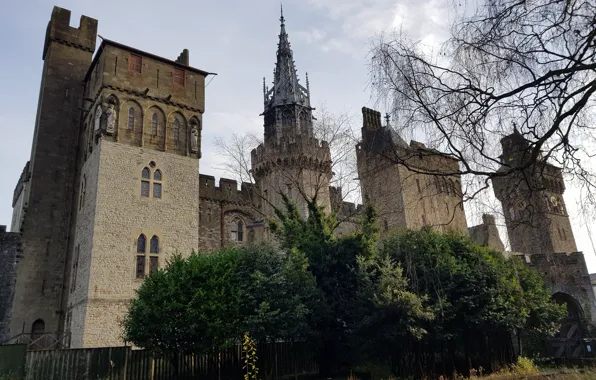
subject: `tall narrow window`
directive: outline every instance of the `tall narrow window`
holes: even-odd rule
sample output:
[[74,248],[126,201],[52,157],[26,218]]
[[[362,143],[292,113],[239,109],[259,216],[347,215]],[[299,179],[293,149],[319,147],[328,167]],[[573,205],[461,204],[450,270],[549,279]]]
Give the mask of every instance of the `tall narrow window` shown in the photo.
[[162,190],[162,186],[161,182],[162,178],[161,172],[159,169],[154,172],[153,193],[153,198],[161,198]]
[[141,73],[142,71],[142,57],[137,55],[131,54],[129,64],[129,70],[130,70],[134,72]]
[[174,131],[173,133],[175,145],[177,147],[179,146],[180,128],[180,123],[178,119],[175,119],[174,122]]
[[141,191],[141,196],[145,197],[149,197],[150,187],[150,180],[149,182],[150,176],[150,172],[149,168],[145,167],[142,172]]
[[138,279],[144,278],[145,274],[145,265],[146,259],[145,261],[146,247],[146,238],[144,234],[141,234],[137,240],[137,247],[136,266],[135,277]]
[[153,113],[151,127],[151,132],[152,136],[157,136],[158,130],[158,117],[157,113]]
[[144,234],[142,234],[138,237],[137,244],[137,253],[145,253],[146,249],[146,238]]
[[75,249],[75,254],[72,267],[72,274],[71,278],[72,278],[70,291],[72,292],[75,290],[77,277],[78,267],[79,257],[80,247],[78,244]]
[[135,115],[135,111],[133,107],[130,107],[128,113],[128,125],[127,125],[129,130],[134,130]]
[[83,206],[85,201],[86,185],[86,178],[84,175],[81,184],[81,186],[79,202],[79,209],[80,211]]
[[243,225],[242,221],[238,221],[237,226],[237,239],[239,242],[243,242],[243,233],[244,233],[243,229]]
[[145,256],[143,255],[137,255],[136,266],[136,279],[140,279],[144,278],[145,262]]
[[419,179],[416,179],[416,183],[418,192],[421,193],[421,188]]
[[159,253],[159,239],[158,237],[154,235],[151,239],[150,242],[150,253],[154,253],[155,254]]

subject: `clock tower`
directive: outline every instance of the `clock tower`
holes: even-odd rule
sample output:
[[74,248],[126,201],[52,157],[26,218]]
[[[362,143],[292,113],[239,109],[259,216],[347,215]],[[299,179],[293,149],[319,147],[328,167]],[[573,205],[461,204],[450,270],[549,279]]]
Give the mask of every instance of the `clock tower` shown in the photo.
[[561,168],[551,165],[540,155],[537,163],[523,169],[513,170],[522,166],[530,158],[531,150],[530,144],[516,128],[512,134],[503,138],[501,142],[502,148],[500,175],[492,179],[493,188],[496,196],[502,204],[507,229],[512,251],[523,253],[543,253],[543,254],[576,252],[577,248],[563,197],[565,187]]

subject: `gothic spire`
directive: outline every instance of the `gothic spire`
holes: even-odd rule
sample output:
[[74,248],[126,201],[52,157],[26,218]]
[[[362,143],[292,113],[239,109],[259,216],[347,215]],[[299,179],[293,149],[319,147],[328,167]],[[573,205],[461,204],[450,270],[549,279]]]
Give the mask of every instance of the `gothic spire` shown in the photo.
[[310,107],[310,102],[308,90],[300,84],[297,76],[297,72],[293,58],[293,54],[285,27],[285,19],[283,15],[283,7],[282,5],[280,20],[280,31],[277,52],[277,59],[274,71],[273,87],[265,94],[265,112],[274,107],[286,104],[295,104]]

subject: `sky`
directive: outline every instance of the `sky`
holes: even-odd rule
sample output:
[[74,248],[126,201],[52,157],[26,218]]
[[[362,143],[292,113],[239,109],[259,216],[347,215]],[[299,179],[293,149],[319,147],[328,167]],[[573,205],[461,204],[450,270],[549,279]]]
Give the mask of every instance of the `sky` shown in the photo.
[[[41,58],[46,27],[54,5],[71,10],[71,26],[77,27],[82,14],[99,20],[98,32],[102,37],[174,60],[184,48],[190,49],[190,66],[219,74],[207,80],[205,112],[203,116],[201,173],[222,177],[221,156],[213,143],[217,137],[225,138],[233,133],[253,132],[262,135],[263,121],[259,115],[263,108],[262,86],[263,76],[271,87],[279,30],[280,2],[271,0],[165,1],[143,0],[112,1],[65,0],[53,2],[45,0],[15,0],[0,13],[0,142],[0,225],[10,225],[12,212],[11,204],[14,187],[25,164],[29,159],[43,62]],[[447,25],[454,16],[450,0],[284,0],[283,4],[287,30],[301,83],[305,84],[305,71],[309,76],[312,104],[336,113],[346,112],[354,116],[357,129],[361,122],[360,110],[363,105],[384,112],[370,95],[368,68],[371,39],[384,30],[400,27],[412,37],[430,44],[445,37]],[[592,222],[588,226],[578,217],[577,208],[567,194],[566,198],[579,251],[584,251],[590,272],[596,272],[596,259],[586,228],[596,229]],[[469,225],[477,224],[481,215],[469,215]]]

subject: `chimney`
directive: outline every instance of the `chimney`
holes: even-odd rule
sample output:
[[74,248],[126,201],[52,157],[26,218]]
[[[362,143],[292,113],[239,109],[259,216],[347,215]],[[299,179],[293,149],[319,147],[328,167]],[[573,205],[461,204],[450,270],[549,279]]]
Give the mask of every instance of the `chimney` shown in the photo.
[[177,57],[176,62],[187,66],[189,65],[189,51],[188,49],[184,49],[181,54]]

